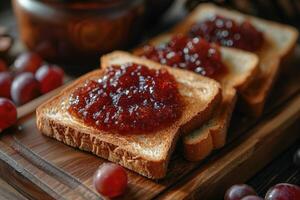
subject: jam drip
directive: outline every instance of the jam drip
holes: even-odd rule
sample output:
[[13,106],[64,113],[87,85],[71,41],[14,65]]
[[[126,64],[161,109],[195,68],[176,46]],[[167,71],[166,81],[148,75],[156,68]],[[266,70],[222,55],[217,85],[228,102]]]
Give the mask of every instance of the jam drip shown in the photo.
[[210,42],[214,42],[219,44],[223,46],[233,47],[249,51],[255,51],[261,48],[263,43],[264,39],[262,32],[258,31],[249,21],[245,21],[238,25],[234,20],[226,18],[219,16],[215,16],[205,21],[200,22],[193,25],[190,32],[191,36],[199,36]]
[[142,56],[160,63],[168,65],[172,67],[184,69],[192,71],[202,75],[210,77],[215,78],[226,71],[226,68],[221,59],[221,54],[218,48],[209,44],[208,42],[204,40],[199,37],[189,38],[188,36],[180,35],[175,35],[169,42],[158,46],[154,46],[148,45],[143,48],[143,52],[140,53],[140,56]]
[[132,63],[128,63],[123,65],[115,65],[107,68],[104,76],[97,80],[88,81],[83,87],[77,88],[70,98],[70,105],[68,111],[73,115],[82,120],[87,124],[95,127],[101,130],[121,133],[141,133],[150,132],[166,126],[173,122],[181,116],[183,104],[177,87],[177,83],[172,75],[165,70],[156,70],[150,69],[142,65]]

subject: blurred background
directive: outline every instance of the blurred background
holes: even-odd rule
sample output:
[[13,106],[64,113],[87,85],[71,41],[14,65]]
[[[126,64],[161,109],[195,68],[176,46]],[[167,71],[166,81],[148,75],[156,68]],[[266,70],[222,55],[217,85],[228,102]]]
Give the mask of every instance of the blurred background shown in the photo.
[[0,23],[2,34],[0,41],[0,55],[10,64],[16,55],[26,48],[39,54],[47,61],[57,63],[63,66],[67,71],[82,73],[99,66],[99,58],[101,54],[109,52],[115,49],[130,49],[150,37],[169,28],[181,19],[199,3],[212,2],[222,6],[236,9],[242,12],[285,23],[300,27],[300,0],[217,0],[213,1],[193,0],[91,0],[84,1],[79,0],[9,0],[0,2]]
[[[300,0],[215,0],[214,2],[220,5],[231,7],[245,13],[258,16],[264,18],[290,24],[299,27],[300,23]],[[196,5],[202,2],[211,2],[213,1],[193,0],[188,0],[187,3],[188,8],[192,8]]]

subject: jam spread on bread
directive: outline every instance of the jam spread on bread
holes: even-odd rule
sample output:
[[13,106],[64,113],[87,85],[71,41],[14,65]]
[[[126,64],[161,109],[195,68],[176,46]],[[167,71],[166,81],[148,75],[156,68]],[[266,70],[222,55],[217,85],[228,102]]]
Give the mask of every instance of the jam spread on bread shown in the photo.
[[217,46],[213,46],[206,41],[198,37],[191,38],[187,36],[183,35],[175,35],[170,41],[161,45],[155,46],[148,45],[144,47],[142,52],[138,55],[172,67],[184,69],[189,70],[208,77],[215,78],[219,77],[219,75],[223,74],[227,71],[225,66],[222,62],[221,54]]
[[214,42],[219,44],[223,46],[233,47],[249,51],[255,51],[261,48],[263,43],[264,39],[262,32],[258,31],[249,21],[245,21],[239,24],[232,19],[226,18],[219,16],[215,16],[199,23],[194,24],[191,28],[190,32],[191,36],[199,36],[210,42]]
[[130,63],[119,65],[114,65],[107,68],[103,76],[97,80],[93,80],[86,82],[84,86],[76,89],[70,97],[70,104],[68,111],[74,116],[82,120],[87,124],[95,127],[100,130],[122,133],[132,133],[136,134],[140,133],[151,132],[169,125],[180,117],[182,112],[183,104],[181,97],[179,93],[177,83],[172,75],[163,69],[155,70],[139,64]]

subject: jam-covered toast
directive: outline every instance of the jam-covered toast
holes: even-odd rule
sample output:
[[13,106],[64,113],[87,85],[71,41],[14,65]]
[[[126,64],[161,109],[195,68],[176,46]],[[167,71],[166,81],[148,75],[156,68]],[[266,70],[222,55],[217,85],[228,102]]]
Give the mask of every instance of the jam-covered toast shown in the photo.
[[[37,128],[44,134],[68,145],[90,152],[108,160],[119,164],[140,174],[153,179],[158,179],[162,178],[166,175],[169,159],[178,139],[180,133],[189,132],[202,125],[209,117],[218,103],[221,101],[221,89],[220,84],[213,80],[195,74],[191,72],[176,69],[172,69],[154,62],[133,56],[127,53],[119,52],[114,52],[102,57],[101,61],[102,69],[93,71],[79,78],[62,91],[57,95],[40,106],[37,110]],[[179,93],[184,103],[182,108],[182,113],[178,119],[167,126],[149,133],[128,133],[124,134],[117,132],[106,130],[101,130],[84,122],[70,113],[70,101],[73,97],[74,92],[83,87],[91,80],[97,80],[101,77],[103,77],[108,66],[122,65],[128,63],[134,63],[138,65],[143,65],[150,69],[158,70],[163,69],[173,76],[177,83]]]
[[[236,90],[245,87],[257,73],[258,58],[255,54],[231,48],[224,47],[220,47],[222,61],[225,65],[228,71],[218,80],[221,84],[222,88],[222,103],[221,103],[212,117],[204,126],[183,137],[184,156],[189,160],[196,161],[204,158],[214,149],[224,146],[226,140],[227,130],[236,101]],[[148,44],[155,46],[168,42],[176,34],[170,33],[163,34],[150,40]],[[135,54],[139,55],[143,52],[143,48],[139,48],[134,51]]]
[[[280,59],[285,56],[293,49],[298,33],[294,28],[244,15],[234,11],[230,11],[219,8],[211,4],[201,4],[188,16],[168,33],[162,35],[150,40],[150,44],[154,45],[159,45],[169,41],[172,36],[180,34],[200,37],[214,40],[221,45],[231,41],[237,38],[230,38],[230,36],[237,37],[229,30],[238,31],[238,24],[244,22],[241,31],[251,32],[249,38],[247,38],[249,34],[246,34],[246,42],[242,40],[237,39],[237,46],[240,48],[230,48],[236,52],[226,51],[227,48],[221,48],[222,55],[231,55],[230,61],[237,61],[232,65],[227,63],[226,65],[230,68],[234,66],[233,70],[230,70],[227,77],[222,77],[219,81],[221,82],[223,93],[223,101],[218,110],[209,122],[199,131],[197,130],[183,138],[184,153],[186,158],[190,160],[198,160],[202,159],[209,154],[212,149],[221,147],[225,144],[226,132],[236,99],[234,90],[230,87],[236,88],[242,99],[239,103],[241,108],[251,114],[257,116],[261,114],[265,101],[278,72]],[[257,64],[257,57],[253,61],[239,59],[243,54],[247,55],[245,50],[252,49],[261,45],[259,50],[250,52],[259,56],[260,61],[257,70],[251,70],[247,65],[253,65]],[[195,32],[194,27],[202,29],[202,34],[197,35],[197,28]],[[211,38],[206,34],[217,33]],[[138,49],[135,53],[140,54],[141,49]],[[225,18],[234,20],[235,24]],[[261,37],[265,39],[260,45]],[[259,31],[253,30],[252,26],[256,28]],[[216,18],[215,22],[210,19]],[[217,28],[213,27],[214,22]],[[218,31],[218,26],[222,27]],[[220,38],[225,40],[218,41]],[[221,20],[223,16],[225,20]]]
[[[296,43],[298,36],[298,31],[293,27],[261,19],[240,13],[236,11],[224,9],[208,3],[204,3],[195,8],[190,15],[172,30],[173,33],[185,33],[189,32],[194,24],[208,20],[216,16],[233,20],[236,24],[246,22],[243,25],[249,27],[249,23],[255,27],[258,31],[262,33],[264,40],[260,48],[251,52],[258,55],[260,61],[259,64],[259,73],[254,77],[250,84],[245,86],[240,92],[242,99],[240,108],[250,114],[255,116],[259,116],[262,113],[266,99],[274,82],[276,79],[279,69],[280,62],[282,62],[282,58],[286,57],[293,49]],[[249,46],[258,42],[255,40],[260,40],[259,36],[256,35],[252,36]],[[245,31],[251,32],[253,28],[249,28]],[[202,33],[203,31],[205,28],[202,28]]]

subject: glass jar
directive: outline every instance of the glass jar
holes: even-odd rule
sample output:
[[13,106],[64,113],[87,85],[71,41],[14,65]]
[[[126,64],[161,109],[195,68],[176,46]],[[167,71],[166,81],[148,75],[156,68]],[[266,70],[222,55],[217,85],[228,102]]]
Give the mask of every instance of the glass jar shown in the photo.
[[100,55],[111,51],[115,49],[125,48],[137,39],[142,28],[145,6],[143,0],[92,0],[82,1],[34,0],[13,0],[14,11],[17,17],[21,39],[27,48],[38,53],[47,60],[54,62],[80,65],[82,64],[86,65],[98,62]]

